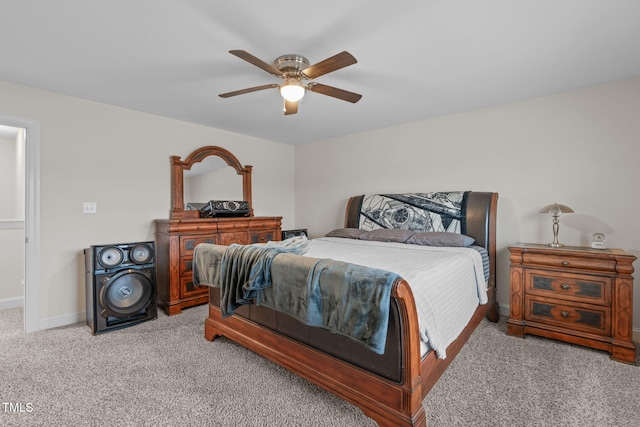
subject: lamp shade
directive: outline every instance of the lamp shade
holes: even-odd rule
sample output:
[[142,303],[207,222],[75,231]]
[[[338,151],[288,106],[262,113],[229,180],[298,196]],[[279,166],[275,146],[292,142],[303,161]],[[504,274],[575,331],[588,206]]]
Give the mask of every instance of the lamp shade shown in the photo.
[[544,213],[554,215],[558,215],[562,213],[574,213],[573,209],[567,206],[562,204],[555,203],[547,206],[546,206],[539,211],[539,213]]
[[305,87],[299,82],[293,79],[291,79],[282,84],[279,89],[282,96],[285,100],[292,102],[296,102],[300,100],[304,96],[305,92]]

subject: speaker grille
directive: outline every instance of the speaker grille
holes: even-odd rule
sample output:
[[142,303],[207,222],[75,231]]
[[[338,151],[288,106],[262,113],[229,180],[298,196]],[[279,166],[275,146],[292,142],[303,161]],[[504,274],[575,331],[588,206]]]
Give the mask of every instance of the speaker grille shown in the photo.
[[153,249],[147,244],[141,243],[134,245],[130,252],[130,258],[134,263],[139,265],[148,264],[153,261]]
[[138,270],[129,269],[120,272],[110,278],[102,288],[100,294],[100,302],[107,315],[114,315],[122,317],[126,317],[136,313],[149,304],[149,300],[152,294],[152,283],[148,277]]
[[98,260],[99,264],[106,268],[112,268],[116,267],[122,263],[124,259],[124,252],[120,248],[113,246],[109,246],[111,247],[106,247],[99,252],[98,256]]

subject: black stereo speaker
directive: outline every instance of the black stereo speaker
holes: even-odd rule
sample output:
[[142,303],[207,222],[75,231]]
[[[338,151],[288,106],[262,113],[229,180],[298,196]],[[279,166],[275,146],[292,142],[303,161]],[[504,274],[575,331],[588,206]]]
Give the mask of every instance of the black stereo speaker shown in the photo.
[[155,255],[155,242],[148,242],[95,245],[84,250],[85,260],[86,295],[86,322],[94,335],[103,332],[135,325],[145,321],[157,318]]
[[228,201],[212,200],[208,202],[202,203],[190,202],[186,204],[186,210],[199,210],[199,217],[204,218],[231,217],[240,217],[249,216],[250,212],[248,202],[246,201]]

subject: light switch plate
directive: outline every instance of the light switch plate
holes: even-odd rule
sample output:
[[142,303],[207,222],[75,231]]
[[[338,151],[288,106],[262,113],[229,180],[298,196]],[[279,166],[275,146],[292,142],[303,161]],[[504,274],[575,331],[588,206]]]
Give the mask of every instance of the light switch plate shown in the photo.
[[97,213],[97,203],[95,202],[83,202],[83,213],[86,214],[93,214]]

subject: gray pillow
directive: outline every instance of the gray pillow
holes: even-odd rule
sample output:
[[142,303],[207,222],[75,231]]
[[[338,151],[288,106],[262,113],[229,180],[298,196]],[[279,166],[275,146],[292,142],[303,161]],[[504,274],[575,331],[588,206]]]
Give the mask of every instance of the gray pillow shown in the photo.
[[378,229],[374,230],[371,230],[364,233],[358,238],[361,240],[377,241],[386,242],[392,242],[403,243],[409,238],[415,234],[415,232],[410,230],[394,229]]
[[341,229],[336,229],[326,234],[325,237],[336,237],[345,238],[358,239],[361,234],[366,233],[366,231],[358,228],[339,228]]
[[461,234],[449,232],[419,232],[407,239],[405,243],[428,246],[438,246],[461,247],[468,247],[476,241],[471,237]]

